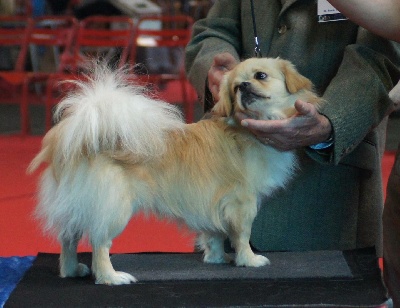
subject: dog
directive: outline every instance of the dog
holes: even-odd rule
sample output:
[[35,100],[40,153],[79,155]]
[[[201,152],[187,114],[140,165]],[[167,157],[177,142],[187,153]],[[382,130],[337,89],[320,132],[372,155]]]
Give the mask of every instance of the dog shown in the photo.
[[[41,150],[29,165],[28,172],[32,172],[43,163],[48,164],[41,177],[36,215],[43,223],[44,230],[57,236],[61,245],[60,266],[60,277],[78,277],[93,274],[97,284],[116,285],[127,284],[137,281],[131,274],[114,271],[109,255],[112,240],[122,232],[132,216],[139,211],[154,213],[160,217],[173,219],[183,223],[196,232],[207,263],[226,263],[231,261],[224,249],[224,241],[228,237],[236,253],[234,261],[237,266],[259,267],[269,264],[269,259],[253,252],[249,243],[252,225],[257,213],[260,195],[270,196],[276,189],[284,188],[297,171],[296,153],[290,151],[284,152],[262,143],[234,118],[235,111],[240,111],[252,118],[266,120],[287,118],[295,113],[294,102],[299,99],[318,105],[322,100],[314,93],[311,81],[298,73],[290,62],[279,58],[252,58],[242,62],[224,76],[221,86],[219,102],[214,106],[211,117],[192,124],[185,124],[179,108],[150,96],[144,89],[127,82],[124,73],[99,65],[87,82],[75,81],[77,88],[59,103],[54,113],[58,122],[44,137]],[[83,237],[92,245],[92,268],[77,262],[77,244]]]

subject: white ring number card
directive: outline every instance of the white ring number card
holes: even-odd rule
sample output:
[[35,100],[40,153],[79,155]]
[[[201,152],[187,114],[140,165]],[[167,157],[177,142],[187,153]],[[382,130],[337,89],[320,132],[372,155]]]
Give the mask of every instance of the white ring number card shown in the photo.
[[348,19],[326,0],[318,0],[318,21],[321,22],[328,22],[335,21],[346,20]]

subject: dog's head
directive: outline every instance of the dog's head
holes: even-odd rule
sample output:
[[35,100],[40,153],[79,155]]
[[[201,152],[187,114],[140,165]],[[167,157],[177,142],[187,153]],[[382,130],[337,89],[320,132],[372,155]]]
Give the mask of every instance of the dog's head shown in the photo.
[[213,112],[221,116],[231,116],[235,111],[240,111],[248,115],[250,118],[267,120],[270,119],[281,119],[289,117],[295,113],[294,102],[299,98],[311,103],[317,103],[321,100],[312,91],[313,86],[310,80],[298,73],[293,64],[289,61],[277,58],[252,58],[244,61],[239,64],[225,75],[220,87],[220,99],[213,109]]

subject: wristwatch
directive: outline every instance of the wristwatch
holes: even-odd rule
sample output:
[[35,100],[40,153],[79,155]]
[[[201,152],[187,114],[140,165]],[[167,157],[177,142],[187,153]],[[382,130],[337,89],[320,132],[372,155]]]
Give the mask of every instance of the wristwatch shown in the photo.
[[333,145],[334,141],[333,136],[333,132],[326,141],[322,142],[317,144],[311,145],[308,147],[314,150],[322,150],[327,149]]

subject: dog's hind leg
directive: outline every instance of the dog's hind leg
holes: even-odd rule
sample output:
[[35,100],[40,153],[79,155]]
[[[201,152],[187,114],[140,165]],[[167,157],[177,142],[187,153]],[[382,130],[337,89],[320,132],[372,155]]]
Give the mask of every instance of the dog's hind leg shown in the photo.
[[222,233],[208,233],[204,232],[199,235],[198,240],[198,244],[204,252],[204,256],[203,261],[206,263],[228,263],[232,260],[229,255],[225,253],[224,248],[224,241],[227,236]]
[[62,238],[61,241],[62,248],[60,258],[60,276],[64,278],[67,277],[83,277],[89,275],[90,271],[89,267],[84,264],[78,262],[77,252],[77,248],[79,240],[80,240],[81,236],[76,235],[72,240],[70,239]]
[[[121,199],[115,203],[119,205],[119,210],[114,213],[110,213],[106,219],[102,221],[102,232],[96,235],[96,232],[89,234],[93,250],[92,261],[92,271],[96,279],[96,284],[116,285],[129,284],[137,281],[135,277],[127,273],[115,271],[110,260],[109,254],[113,239],[121,233],[125,228],[129,221],[133,211],[134,211],[129,202]],[[112,199],[118,199],[116,197]]]

